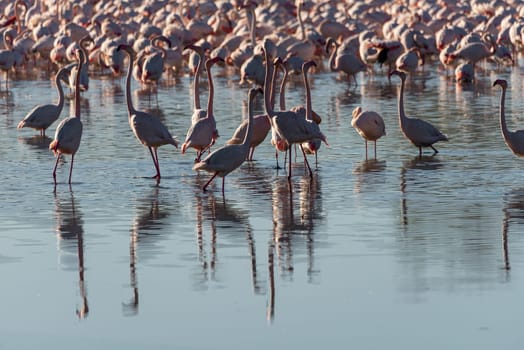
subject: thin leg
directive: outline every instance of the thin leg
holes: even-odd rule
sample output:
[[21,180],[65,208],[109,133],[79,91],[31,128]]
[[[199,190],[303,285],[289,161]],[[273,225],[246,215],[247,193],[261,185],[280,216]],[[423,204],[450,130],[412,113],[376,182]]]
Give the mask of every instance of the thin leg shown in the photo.
[[376,148],[377,147],[376,144],[376,139],[374,142],[374,155],[375,161],[377,159],[377,155]]
[[222,193],[224,197],[225,181],[225,175],[222,179]]
[[203,187],[203,191],[205,192],[207,188],[207,187],[218,174],[218,172],[215,172],[211,178],[209,180]]
[[291,179],[291,165],[292,161],[291,163],[292,152],[293,146],[292,148],[290,144],[289,151],[289,164],[288,181],[292,180]]
[[56,171],[59,160],[61,156],[61,155],[59,152],[57,155],[57,159],[55,163],[52,175],[53,175],[54,183],[56,186]]
[[437,153],[439,153],[437,149],[431,145],[430,146],[434,151],[435,155]]
[[368,160],[368,143],[366,138],[365,140],[365,148],[366,160]]
[[310,177],[313,177],[313,174],[308,161],[307,158],[306,154],[301,144],[300,146],[300,150],[301,148],[304,157],[304,161],[308,169]]
[[282,168],[279,166],[278,157],[278,150],[275,150],[276,166],[276,167],[277,170]]
[[153,160],[155,168],[157,172],[156,175],[152,176],[152,178],[159,179],[160,179],[160,172],[157,157],[157,152],[155,147],[154,152],[152,147],[148,147],[149,150]]
[[423,147],[419,146],[419,157],[422,158],[422,148]]
[[152,150],[154,150],[154,157],[157,173],[156,179],[157,177],[158,181],[161,177],[160,172],[159,162],[157,153],[157,149],[156,147]]
[[315,151],[315,168],[318,169],[318,151]]
[[70,167],[69,178],[68,183],[71,184],[72,174],[73,167],[74,161],[74,154],[73,152],[71,159],[71,163]]

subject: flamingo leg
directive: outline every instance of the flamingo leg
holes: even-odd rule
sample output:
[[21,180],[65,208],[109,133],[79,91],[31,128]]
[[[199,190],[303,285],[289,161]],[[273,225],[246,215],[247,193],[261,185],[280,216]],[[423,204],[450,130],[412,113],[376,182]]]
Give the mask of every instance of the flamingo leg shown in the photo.
[[68,183],[71,184],[72,174],[73,167],[74,161],[74,154],[73,152],[71,159],[71,163],[70,167],[69,178]]
[[279,167],[278,156],[278,150],[275,150],[276,166],[275,170],[276,169],[281,169],[280,165]]
[[160,179],[160,171],[157,156],[157,151],[155,147],[154,152],[152,147],[148,147],[149,150],[151,154],[154,164],[155,168],[157,172],[155,176],[151,177],[153,178]]
[[218,172],[215,172],[205,185],[203,187],[203,191],[205,192],[207,188],[207,187],[218,174]]
[[374,142],[374,155],[375,161],[377,159],[376,144],[376,139]]
[[421,159],[422,155],[422,148],[423,147],[419,146],[419,156]]
[[366,138],[365,140],[365,148],[366,160],[368,160],[368,143]]
[[434,150],[435,155],[437,153],[439,153],[437,149],[432,145],[429,146]]
[[225,175],[222,179],[222,193],[224,196],[225,191],[224,193],[225,185]]
[[289,164],[288,181],[292,180],[291,179],[291,164],[292,152],[293,146],[292,148],[290,144],[289,151]]
[[56,185],[56,171],[58,164],[61,154],[59,152],[57,155],[57,159],[54,166],[53,173],[52,173],[55,185]]
[[308,169],[310,177],[313,177],[313,174],[308,161],[307,158],[306,154],[301,144],[300,146],[300,150],[301,148],[304,157],[304,161]]

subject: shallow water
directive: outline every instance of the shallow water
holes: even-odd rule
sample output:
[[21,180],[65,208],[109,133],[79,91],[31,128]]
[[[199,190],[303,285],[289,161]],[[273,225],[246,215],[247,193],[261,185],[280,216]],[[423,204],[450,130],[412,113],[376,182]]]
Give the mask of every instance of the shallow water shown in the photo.
[[[155,171],[148,151],[136,141],[127,122],[123,79],[91,78],[90,89],[82,96],[83,139],[75,160],[72,186],[67,185],[70,157],[59,166],[56,190],[51,174],[55,159],[47,148],[57,123],[50,128],[42,141],[32,129],[16,130],[16,125],[34,105],[57,99],[50,78],[16,79],[0,97],[1,168],[0,255],[1,297],[0,348],[124,348],[240,349],[346,347],[369,349],[515,348],[524,343],[518,306],[524,291],[524,206],[523,161],[509,151],[501,137],[498,121],[500,89],[490,87],[496,78],[508,79],[507,114],[510,128],[523,128],[522,68],[477,72],[478,81],[473,86],[458,86],[433,64],[406,83],[406,113],[433,122],[451,139],[435,145],[441,152],[434,156],[426,150],[422,159],[400,132],[397,119],[398,77],[389,81],[383,72],[358,76],[359,86],[351,87],[331,73],[312,74],[313,107],[323,118],[321,126],[331,146],[322,146],[313,179],[306,175],[300,156],[293,160],[293,177],[289,186],[286,170],[277,171],[269,138],[255,151],[255,161],[226,176],[224,197],[218,179],[205,194],[200,189],[210,176],[192,172],[194,152],[182,155],[170,145],[159,148],[162,177],[159,187],[150,177]],[[191,77],[185,76],[172,83],[165,82],[158,88],[158,102],[132,84],[135,104],[160,116],[170,131],[183,140],[189,124],[192,106]],[[247,89],[218,68],[216,72],[215,115],[222,145],[246,114]],[[382,113],[388,134],[378,142],[378,160],[365,161],[364,140],[350,127],[351,112],[357,105]],[[304,104],[301,79],[288,88],[288,105]],[[62,116],[70,114],[68,100]],[[256,102],[257,113],[262,111],[261,101]],[[204,80],[202,102],[207,99]]]

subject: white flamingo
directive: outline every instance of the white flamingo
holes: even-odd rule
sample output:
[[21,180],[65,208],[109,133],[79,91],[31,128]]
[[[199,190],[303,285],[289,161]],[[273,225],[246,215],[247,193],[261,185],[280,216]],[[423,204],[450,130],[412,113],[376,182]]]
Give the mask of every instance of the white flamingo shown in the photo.
[[253,127],[252,123],[253,117],[253,101],[256,94],[263,91],[261,89],[250,88],[248,95],[248,127],[245,135],[244,140],[241,144],[228,144],[216,150],[210,154],[203,160],[197,163],[192,168],[196,171],[203,170],[214,173],[207,183],[202,187],[205,192],[207,187],[217,175],[222,177],[222,191],[224,194],[224,184],[225,176],[240,166],[246,159],[248,155],[250,147],[250,142],[253,132]]
[[422,157],[422,147],[431,147],[436,154],[439,151],[432,145],[439,141],[448,141],[448,138],[443,134],[434,126],[428,122],[417,118],[409,118],[405,115],[404,108],[404,91],[405,87],[406,73],[397,70],[393,70],[390,75],[398,75],[401,80],[401,86],[398,101],[399,121],[402,132],[407,139],[414,145],[419,148],[419,156]]
[[206,115],[204,118],[200,118],[196,123],[192,124],[187,133],[186,138],[180,149],[183,155],[188,147],[190,147],[197,150],[197,156],[195,160],[196,162],[200,161],[202,154],[211,147],[212,147],[218,137],[218,132],[216,128],[216,121],[213,112],[214,88],[211,71],[211,67],[218,62],[223,62],[223,59],[219,57],[215,57],[207,60],[205,64],[208,78],[209,91]]
[[[49,148],[55,155],[57,157],[53,171],[53,178],[56,186],[56,171],[59,160],[62,154],[71,154],[71,161],[68,184],[71,184],[72,173],[75,155],[78,150],[81,141],[83,126],[80,117],[80,91],[79,87],[80,81],[80,75],[78,75],[75,84],[75,95],[74,99],[75,111],[73,115],[61,121],[56,130],[54,140],[50,143]],[[80,70],[84,60],[84,54],[81,50],[77,50],[79,70]]]
[[524,156],[524,130],[510,131],[507,126],[505,112],[505,98],[507,87],[507,81],[502,79],[498,79],[494,82],[493,86],[500,86],[502,90],[500,101],[500,125],[502,134],[505,142],[508,147],[515,155],[520,156]]
[[45,104],[36,106],[25,116],[23,120],[19,122],[17,128],[22,128],[27,127],[39,130],[42,137],[45,137],[45,130],[59,118],[65,101],[63,88],[62,87],[60,81],[67,75],[68,71],[66,68],[62,68],[56,73],[55,82],[58,94],[58,104]]
[[381,137],[386,135],[385,126],[384,121],[380,114],[374,111],[362,111],[362,108],[359,106],[353,110],[352,114],[352,118],[351,125],[360,135],[365,140],[366,158],[367,161],[368,157],[368,141],[374,141],[374,158],[377,159],[376,152],[376,141]]
[[123,51],[127,53],[129,57],[129,62],[126,80],[126,99],[128,110],[128,120],[132,130],[139,142],[149,149],[156,169],[156,175],[152,176],[158,181],[161,177],[158,157],[157,152],[157,148],[163,145],[171,144],[178,148],[178,143],[170,133],[164,124],[156,117],[146,112],[136,110],[132,104],[131,89],[130,87],[131,83],[132,69],[135,54],[131,46],[124,44],[120,44],[117,48],[118,51]]

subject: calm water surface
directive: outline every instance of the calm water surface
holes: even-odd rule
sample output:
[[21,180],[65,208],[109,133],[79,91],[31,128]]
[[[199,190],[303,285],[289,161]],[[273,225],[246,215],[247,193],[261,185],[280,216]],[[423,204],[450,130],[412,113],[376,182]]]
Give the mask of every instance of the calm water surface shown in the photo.
[[[521,302],[524,291],[524,161],[512,155],[503,142],[498,123],[499,89],[490,87],[496,78],[508,79],[507,114],[511,129],[524,127],[522,68],[478,72],[475,85],[460,87],[432,65],[406,83],[406,113],[435,123],[451,140],[435,145],[441,153],[418,158],[418,150],[401,136],[397,119],[398,76],[389,81],[384,73],[358,76],[359,86],[354,89],[327,72],[312,75],[313,108],[324,118],[321,125],[331,147],[322,146],[313,180],[307,177],[300,157],[293,161],[292,187],[288,186],[286,170],[275,171],[274,151],[268,140],[255,151],[255,160],[227,176],[225,198],[217,181],[206,194],[199,190],[210,176],[192,172],[194,152],[182,155],[171,146],[158,149],[163,179],[158,187],[149,177],[155,172],[148,150],[137,142],[127,122],[123,80],[92,78],[89,91],[82,98],[83,139],[75,162],[72,187],[66,185],[70,158],[59,166],[56,191],[52,183],[53,154],[46,148],[52,139],[41,140],[33,129],[16,130],[16,125],[34,105],[56,100],[55,88],[48,77],[15,80],[0,96],[1,167],[0,254],[1,297],[0,349],[68,348],[185,349],[317,349],[321,347],[371,349],[473,349],[516,348],[523,345]],[[159,115],[172,133],[183,141],[192,111],[191,78],[185,75],[172,84],[164,82],[158,91],[158,105],[133,82],[133,97],[138,107]],[[219,68],[216,72],[215,115],[222,145],[246,114],[247,89]],[[350,126],[351,111],[358,105],[382,113],[388,134],[378,142],[378,160],[365,162],[364,142]],[[301,79],[288,88],[288,105],[304,104]],[[68,100],[62,116],[70,114]],[[204,80],[202,102],[207,98]],[[58,122],[47,131],[51,137]],[[257,112],[263,111],[260,101],[256,103]]]

